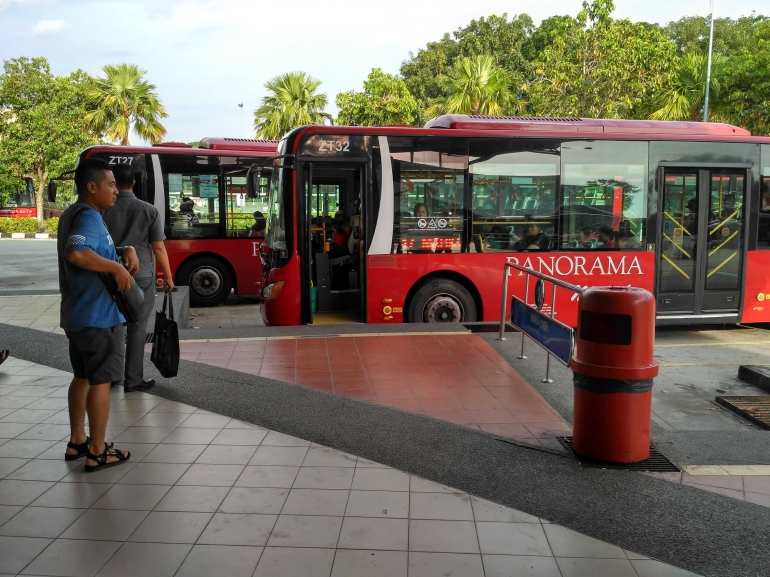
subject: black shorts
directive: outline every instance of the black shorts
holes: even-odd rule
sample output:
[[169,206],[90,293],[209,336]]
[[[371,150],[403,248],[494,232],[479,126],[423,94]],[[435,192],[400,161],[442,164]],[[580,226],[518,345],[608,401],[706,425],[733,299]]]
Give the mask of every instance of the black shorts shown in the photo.
[[64,331],[69,340],[69,354],[75,378],[88,379],[90,385],[109,384],[123,379],[125,367],[125,326],[120,325],[107,328],[100,328],[88,327],[75,331]]

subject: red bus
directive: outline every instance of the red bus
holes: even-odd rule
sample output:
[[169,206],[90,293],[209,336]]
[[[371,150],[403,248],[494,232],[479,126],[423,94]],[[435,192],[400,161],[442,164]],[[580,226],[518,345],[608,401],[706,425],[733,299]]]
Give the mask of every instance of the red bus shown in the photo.
[[31,178],[24,179],[25,184],[24,188],[10,194],[9,203],[0,207],[0,218],[33,218],[37,217],[37,209],[36,209],[34,184]]
[[[770,192],[766,192],[770,175],[770,138],[754,137],[738,127],[714,123],[447,115],[432,120],[424,127],[298,127],[280,141],[271,177],[262,312],[267,325],[289,325],[348,320],[368,323],[499,321],[503,263],[510,260],[582,286],[611,285],[642,287],[655,293],[658,324],[722,324],[770,321]],[[555,317],[574,327],[576,323],[576,298],[559,288]],[[337,222],[318,210],[321,205],[339,204]],[[510,280],[510,294],[524,295],[523,276]]]
[[148,147],[93,146],[83,151],[79,158],[101,158],[112,164],[130,164],[135,170],[135,195],[155,205],[165,223],[166,245],[175,284],[190,286],[190,306],[214,306],[225,300],[233,290],[239,295],[259,295],[261,275],[259,248],[264,234],[254,212],[267,213],[267,191],[270,167],[263,171],[252,199],[246,196],[246,175],[249,168],[262,157],[273,157],[276,153],[277,142],[234,138],[204,138],[197,147],[181,143],[165,143]]

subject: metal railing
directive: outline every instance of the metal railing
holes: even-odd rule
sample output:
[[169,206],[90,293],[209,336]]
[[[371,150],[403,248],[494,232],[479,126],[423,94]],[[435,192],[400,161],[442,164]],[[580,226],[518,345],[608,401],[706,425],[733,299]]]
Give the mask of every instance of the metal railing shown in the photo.
[[[551,283],[552,287],[551,293],[550,318],[554,318],[556,302],[556,287],[558,286],[574,292],[581,295],[585,290],[581,287],[512,262],[506,262],[504,266],[504,271],[502,285],[500,328],[498,340],[505,340],[504,334],[505,328],[508,296],[507,298],[510,269],[518,270],[525,274],[525,290],[524,303],[528,305],[529,295],[529,284],[530,276],[533,276],[544,281]],[[549,378],[551,353],[547,351],[546,375],[542,382],[553,382]],[[524,354],[525,333],[522,330],[521,345],[519,359],[524,359],[528,358]]]

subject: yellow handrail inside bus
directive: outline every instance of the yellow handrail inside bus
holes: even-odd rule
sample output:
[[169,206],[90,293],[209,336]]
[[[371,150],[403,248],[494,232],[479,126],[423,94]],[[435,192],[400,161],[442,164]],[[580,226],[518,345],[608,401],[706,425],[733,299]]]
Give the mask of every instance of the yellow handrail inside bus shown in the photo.
[[740,208],[738,208],[729,216],[711,230],[709,234],[710,235],[714,233],[717,230],[723,225],[730,220],[740,212]]
[[665,260],[673,267],[678,271],[686,278],[690,281],[690,276],[684,271],[679,267],[664,254],[661,254],[662,258]]
[[680,246],[675,242],[665,233],[663,233],[663,236],[668,240],[685,255],[690,259],[692,260],[692,256]]
[[729,237],[718,246],[715,248],[709,253],[709,257],[711,256],[720,249],[728,242],[734,238],[740,231],[740,229],[738,229]]
[[738,251],[735,251],[726,259],[722,262],[707,275],[708,279],[709,278],[714,274],[721,268],[736,256]]
[[664,211],[664,215],[674,222],[677,226],[682,228],[682,229],[688,236],[692,236],[690,232],[684,227],[683,223],[679,222],[666,211]]

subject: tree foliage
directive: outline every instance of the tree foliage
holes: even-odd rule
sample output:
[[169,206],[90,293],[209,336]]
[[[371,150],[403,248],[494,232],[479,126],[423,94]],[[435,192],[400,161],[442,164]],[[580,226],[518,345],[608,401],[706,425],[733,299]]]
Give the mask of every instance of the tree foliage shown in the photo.
[[260,107],[254,111],[254,127],[257,133],[257,137],[267,139],[278,139],[295,127],[307,124],[324,124],[332,121],[332,116],[324,110],[328,102],[327,95],[318,93],[321,81],[303,72],[290,72],[273,78],[265,83],[265,87],[268,91],[268,95],[263,97]]
[[417,101],[410,93],[402,79],[384,72],[378,68],[373,68],[365,82],[362,92],[350,91],[338,94],[336,98],[336,104],[339,109],[339,113],[336,123],[343,125],[370,126],[396,124],[414,124],[417,111]]
[[[768,19],[764,16],[752,14],[751,16],[743,17],[734,20],[729,18],[718,18],[714,20],[713,52],[727,57],[742,53],[744,49],[750,47],[754,37],[754,32],[757,26]],[[684,17],[677,21],[668,23],[665,28],[665,32],[675,43],[680,54],[694,53],[707,54],[709,41],[709,19],[702,16]]]
[[24,175],[32,177],[36,185],[36,203],[39,221],[43,221],[43,198],[49,178],[73,168],[79,151],[98,140],[84,123],[86,93],[91,79],[80,70],[66,77],[54,77],[45,58],[21,58],[4,61],[4,73],[0,77],[0,164],[6,182],[18,181],[21,189]]
[[156,87],[143,79],[147,71],[133,64],[122,63],[117,65],[107,65],[103,66],[104,78],[96,78],[91,84],[87,92],[87,101],[89,110],[85,118],[86,123],[93,131],[103,134],[108,140],[130,146],[129,137],[132,127],[135,134],[152,143],[161,142],[167,132],[159,120],[168,116],[156,93]]
[[770,135],[770,21],[765,21],[757,24],[752,39],[733,60],[728,80],[730,89],[729,116],[733,122],[746,128],[756,135]]

